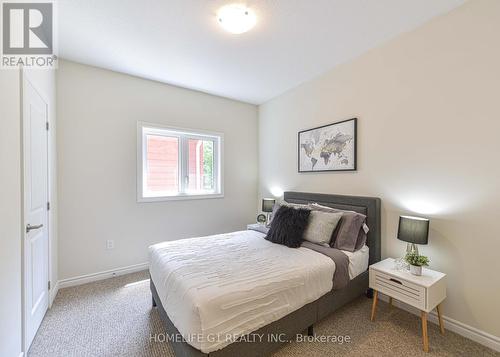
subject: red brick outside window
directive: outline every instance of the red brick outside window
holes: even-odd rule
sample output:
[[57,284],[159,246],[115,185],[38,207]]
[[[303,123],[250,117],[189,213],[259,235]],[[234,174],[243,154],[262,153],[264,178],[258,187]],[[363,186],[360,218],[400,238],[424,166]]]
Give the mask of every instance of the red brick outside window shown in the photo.
[[191,133],[176,129],[140,127],[141,133],[140,153],[138,157],[142,164],[138,172],[138,182],[140,183],[139,200],[158,199],[172,197],[182,198],[192,196],[215,195],[221,195],[219,175],[221,136],[206,134]]
[[173,137],[147,135],[147,176],[146,189],[150,192],[168,192],[177,193],[179,190],[179,138]]

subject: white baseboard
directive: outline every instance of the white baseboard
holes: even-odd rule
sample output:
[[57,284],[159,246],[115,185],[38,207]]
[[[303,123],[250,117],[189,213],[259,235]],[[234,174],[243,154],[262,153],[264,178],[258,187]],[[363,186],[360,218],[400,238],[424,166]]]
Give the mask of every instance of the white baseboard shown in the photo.
[[[452,331],[460,335],[492,349],[496,351],[500,352],[500,337],[488,333],[478,329],[446,316],[442,316],[445,323],[445,329]],[[393,300],[393,305],[415,315],[420,316],[420,311],[412,306],[402,303],[396,300]],[[429,313],[429,321],[435,324],[439,324],[436,312],[433,311]],[[389,300],[388,296],[381,294],[378,297],[387,303]]]
[[131,273],[140,271],[148,269],[149,263],[142,263],[138,264],[120,268],[80,276],[59,280],[57,284],[59,289],[74,286],[80,285],[110,278]]

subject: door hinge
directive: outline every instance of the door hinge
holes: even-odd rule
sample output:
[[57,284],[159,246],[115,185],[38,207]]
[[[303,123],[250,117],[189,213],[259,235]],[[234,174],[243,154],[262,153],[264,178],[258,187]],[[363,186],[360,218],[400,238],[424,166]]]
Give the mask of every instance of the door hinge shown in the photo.
[[48,281],[48,290],[52,289],[51,288],[51,283],[52,282]]
[[46,122],[46,129],[48,132],[49,128],[49,122]]
[[50,202],[47,202],[47,210],[50,210]]

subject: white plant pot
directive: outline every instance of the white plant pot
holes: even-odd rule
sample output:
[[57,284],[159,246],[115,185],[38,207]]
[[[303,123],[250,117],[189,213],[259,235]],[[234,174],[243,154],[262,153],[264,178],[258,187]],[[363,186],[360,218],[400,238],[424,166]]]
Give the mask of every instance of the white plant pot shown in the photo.
[[410,265],[410,270],[411,274],[418,276],[421,276],[422,274],[422,266],[420,266]]

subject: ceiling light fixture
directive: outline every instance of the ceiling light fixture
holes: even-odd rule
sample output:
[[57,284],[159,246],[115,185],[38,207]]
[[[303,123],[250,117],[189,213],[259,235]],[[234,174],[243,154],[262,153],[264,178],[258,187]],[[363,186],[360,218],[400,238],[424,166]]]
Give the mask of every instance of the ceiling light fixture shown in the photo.
[[238,4],[231,4],[222,7],[218,10],[217,15],[217,20],[220,25],[227,31],[234,34],[241,34],[248,31],[254,27],[256,23],[256,17],[255,13],[244,5]]

